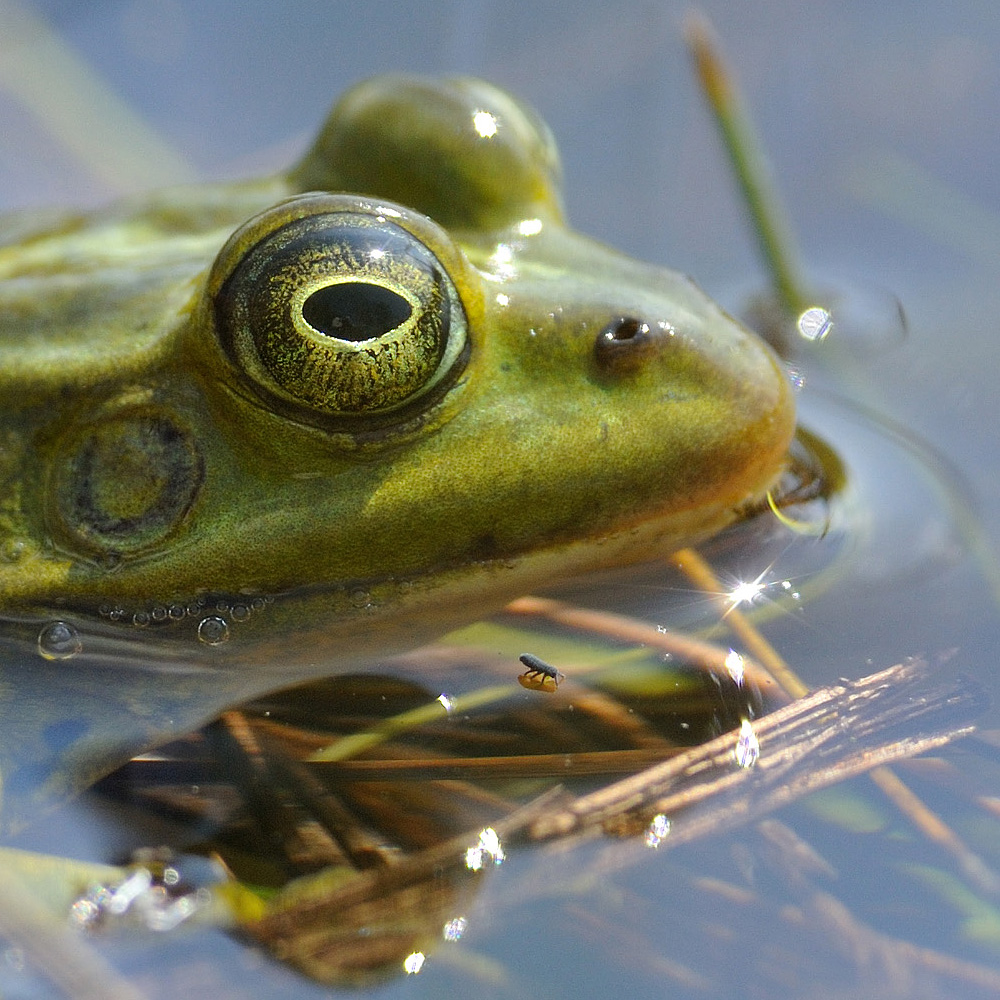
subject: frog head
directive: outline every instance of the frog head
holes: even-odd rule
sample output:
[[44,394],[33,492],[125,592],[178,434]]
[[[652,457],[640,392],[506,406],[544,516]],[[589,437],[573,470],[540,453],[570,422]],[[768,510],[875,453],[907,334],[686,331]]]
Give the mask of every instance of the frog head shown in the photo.
[[0,248],[0,308],[5,316],[0,478],[6,483],[0,515],[0,601],[11,616],[33,623],[66,618],[92,652],[123,640],[152,660],[183,658],[291,677],[416,643],[568,573],[654,558],[718,532],[764,495],[781,471],[795,424],[791,388],[774,354],[681,275],[632,260],[573,231],[564,219],[557,148],[537,114],[483,81],[381,77],[356,86],[337,103],[311,151],[286,176],[168,191],[41,227]]

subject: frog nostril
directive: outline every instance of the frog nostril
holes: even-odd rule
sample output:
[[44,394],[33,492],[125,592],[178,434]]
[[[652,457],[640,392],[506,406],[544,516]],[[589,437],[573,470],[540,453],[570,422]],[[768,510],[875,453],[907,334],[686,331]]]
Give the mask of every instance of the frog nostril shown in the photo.
[[599,335],[599,339],[614,342],[631,341],[649,333],[649,325],[635,318],[629,317],[624,317],[614,321],[606,326]]
[[648,356],[657,353],[656,333],[646,321],[633,317],[623,316],[610,321],[597,336],[594,349],[595,360],[599,366],[609,372],[621,372],[632,371],[639,367]]

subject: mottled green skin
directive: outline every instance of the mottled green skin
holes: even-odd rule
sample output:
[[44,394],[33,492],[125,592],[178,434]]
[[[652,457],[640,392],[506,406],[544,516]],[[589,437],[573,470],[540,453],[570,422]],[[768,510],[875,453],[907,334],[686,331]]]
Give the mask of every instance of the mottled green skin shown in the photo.
[[[722,312],[684,277],[628,259],[573,232],[562,217],[558,156],[545,125],[505,94],[479,81],[379,78],[352,89],[336,107],[314,147],[289,174],[260,181],[179,189],[130,200],[95,214],[26,222],[0,244],[0,605],[27,633],[56,617],[75,623],[91,656],[127,647],[130,660],[234,666],[258,678],[252,690],[414,644],[568,572],[655,557],[720,530],[776,479],[794,428],[793,403],[787,382],[771,351]],[[327,423],[271,410],[249,390],[215,331],[214,296],[261,232],[247,219],[293,195],[313,190],[354,192],[346,203],[366,212],[389,201],[449,270],[468,320],[467,356],[446,389],[427,407]],[[82,455],[96,452],[103,477],[92,492],[136,521],[134,535],[109,543],[73,524]],[[603,362],[594,346],[600,330],[621,315],[665,325],[656,338]],[[197,641],[197,623],[221,601],[230,638],[216,646]],[[157,496],[159,461],[167,461],[172,494],[160,519],[143,516]],[[167,436],[152,447],[147,476],[144,428],[162,423],[184,430],[183,448]],[[497,135],[477,135],[472,114],[485,109],[496,115]],[[156,623],[162,608],[190,606],[183,620]],[[312,211],[309,199],[282,210],[290,219]]]

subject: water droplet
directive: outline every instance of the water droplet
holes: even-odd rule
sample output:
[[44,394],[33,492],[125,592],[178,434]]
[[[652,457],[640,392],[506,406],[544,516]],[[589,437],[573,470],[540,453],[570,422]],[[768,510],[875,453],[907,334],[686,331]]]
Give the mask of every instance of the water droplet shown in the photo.
[[212,646],[221,644],[228,640],[230,634],[228,625],[224,618],[216,616],[208,616],[199,623],[197,632],[199,640],[204,643]]
[[746,769],[752,767],[756,762],[760,753],[760,749],[758,740],[749,721],[743,720],[735,751],[736,761],[740,767]]
[[38,638],[38,650],[41,656],[48,660],[64,660],[72,658],[82,650],[82,642],[78,630],[71,624],[61,621],[54,621],[43,627]]
[[671,827],[670,820],[663,813],[655,815],[647,828],[645,836],[645,844],[651,848],[657,848],[663,840],[669,835]]
[[725,659],[725,665],[728,672],[732,679],[738,686],[743,684],[745,668],[744,659],[737,651],[730,649]]
[[69,917],[71,925],[78,929],[88,929],[94,926],[99,922],[101,915],[101,909],[96,902],[88,898],[79,898],[71,904]]
[[467,928],[468,924],[467,918],[463,917],[455,917],[444,924],[442,931],[442,935],[445,941],[454,942],[460,940]]
[[466,865],[470,870],[477,871],[481,870],[488,860],[492,860],[495,865],[500,866],[507,857],[499,837],[494,828],[488,827],[480,832],[477,844],[467,850],[465,858]]
[[368,591],[360,588],[351,592],[350,597],[351,603],[354,607],[359,609],[369,607],[371,603],[370,595]]
[[821,307],[815,306],[807,309],[798,317],[797,326],[799,333],[804,339],[811,341],[821,341],[828,336],[833,327],[833,321],[829,311]]
[[450,713],[454,711],[455,706],[453,697],[447,693],[442,693],[436,700],[442,705],[447,713]]

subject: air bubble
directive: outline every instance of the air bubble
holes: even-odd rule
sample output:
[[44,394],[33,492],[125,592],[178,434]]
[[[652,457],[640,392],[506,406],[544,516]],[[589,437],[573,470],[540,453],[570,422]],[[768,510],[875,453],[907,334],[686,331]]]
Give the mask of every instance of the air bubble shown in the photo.
[[173,620],[181,620],[185,617],[186,609],[183,605],[177,604],[169,606],[168,613],[169,617]]
[[371,599],[369,591],[359,588],[351,592],[350,597],[351,604],[356,608],[362,609],[371,606]]
[[0,557],[4,562],[15,563],[19,561],[28,553],[29,547],[27,541],[20,539],[7,539],[0,548]]
[[78,630],[70,624],[60,621],[55,621],[46,625],[41,631],[38,638],[38,650],[41,656],[48,660],[64,660],[69,659],[78,654],[82,649],[82,642]]
[[201,620],[198,626],[197,632],[199,640],[205,644],[213,646],[221,644],[228,640],[230,633],[228,624],[223,618],[216,616],[210,616]]
[[235,621],[246,621],[250,616],[250,610],[248,606],[244,604],[234,604],[232,607],[232,615]]
[[133,626],[142,628],[146,627],[150,624],[151,618],[150,614],[143,611],[133,613],[132,622]]
[[151,612],[151,619],[156,622],[161,622],[166,620],[168,616],[168,611],[166,607],[158,605],[154,607]]

